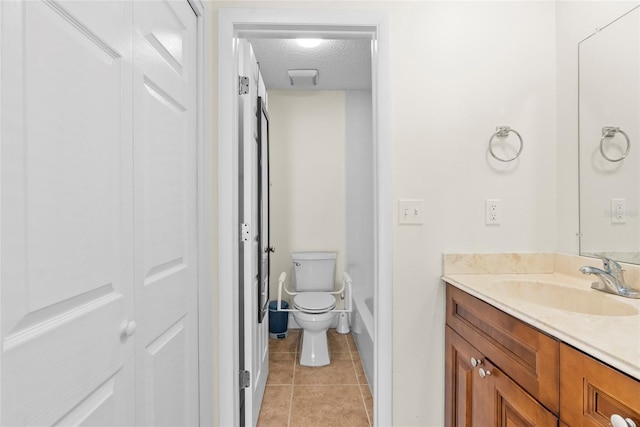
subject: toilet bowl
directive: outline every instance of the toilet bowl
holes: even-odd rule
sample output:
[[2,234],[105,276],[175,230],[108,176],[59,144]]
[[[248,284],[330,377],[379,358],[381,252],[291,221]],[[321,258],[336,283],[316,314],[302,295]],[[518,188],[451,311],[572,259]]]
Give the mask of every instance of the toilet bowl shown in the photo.
[[300,357],[300,364],[303,366],[324,366],[330,364],[330,359],[327,340],[327,331],[333,322],[337,314],[334,310],[336,305],[336,300],[334,296],[327,292],[304,292],[295,296],[293,302],[294,307],[297,311],[293,311],[294,318],[303,330],[302,343],[302,347]]

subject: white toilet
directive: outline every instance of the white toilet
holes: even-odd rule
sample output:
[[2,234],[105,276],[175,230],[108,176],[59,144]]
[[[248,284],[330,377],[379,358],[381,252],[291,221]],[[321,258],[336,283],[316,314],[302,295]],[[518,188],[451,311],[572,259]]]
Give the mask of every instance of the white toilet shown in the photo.
[[322,366],[330,364],[330,360],[327,342],[327,330],[331,325],[337,314],[334,310],[336,306],[336,299],[333,295],[336,263],[336,253],[326,252],[303,252],[292,254],[294,281],[293,316],[297,323],[303,328],[302,347],[300,359],[300,364],[304,366]]

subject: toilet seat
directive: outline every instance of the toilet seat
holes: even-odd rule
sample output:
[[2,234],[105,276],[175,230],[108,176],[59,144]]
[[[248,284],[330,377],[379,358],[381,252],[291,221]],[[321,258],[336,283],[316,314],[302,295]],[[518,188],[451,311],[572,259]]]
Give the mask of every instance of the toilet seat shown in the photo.
[[336,305],[336,299],[332,294],[325,292],[305,292],[299,294],[294,297],[293,302],[294,307],[307,313],[324,313],[334,309]]

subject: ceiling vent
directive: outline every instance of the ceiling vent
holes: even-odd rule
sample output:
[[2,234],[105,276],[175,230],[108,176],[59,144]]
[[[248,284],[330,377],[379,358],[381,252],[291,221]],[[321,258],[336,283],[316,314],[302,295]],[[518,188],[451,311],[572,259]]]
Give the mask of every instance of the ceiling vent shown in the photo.
[[305,70],[300,69],[296,70],[288,70],[288,75],[290,80],[291,86],[302,87],[309,87],[317,85],[318,77],[318,70],[314,69]]

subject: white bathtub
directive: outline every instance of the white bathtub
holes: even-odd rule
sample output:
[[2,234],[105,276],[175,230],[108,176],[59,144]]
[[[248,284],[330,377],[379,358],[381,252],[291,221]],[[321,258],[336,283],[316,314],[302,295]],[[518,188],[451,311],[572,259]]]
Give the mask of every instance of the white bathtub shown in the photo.
[[374,377],[373,373],[374,365],[374,336],[373,297],[365,297],[354,295],[353,303],[354,302],[351,323],[352,334],[356,342],[357,347],[370,388],[373,390],[373,385]]

